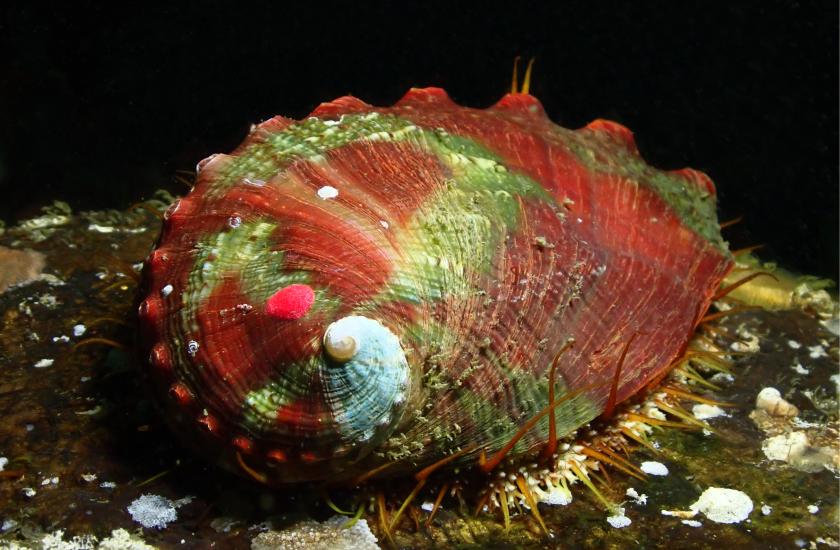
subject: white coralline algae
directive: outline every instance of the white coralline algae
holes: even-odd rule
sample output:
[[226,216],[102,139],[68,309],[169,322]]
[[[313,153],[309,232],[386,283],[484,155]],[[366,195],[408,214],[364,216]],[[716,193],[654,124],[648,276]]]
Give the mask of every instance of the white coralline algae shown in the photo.
[[726,524],[739,523],[748,518],[753,509],[753,504],[749,496],[741,491],[725,488],[710,487],[703,492],[698,500],[690,506],[691,510],[702,513],[713,522]]
[[164,529],[168,524],[177,520],[177,512],[174,502],[164,497],[158,495],[144,494],[132,502],[127,508],[127,510],[134,521],[147,528],[151,528]]

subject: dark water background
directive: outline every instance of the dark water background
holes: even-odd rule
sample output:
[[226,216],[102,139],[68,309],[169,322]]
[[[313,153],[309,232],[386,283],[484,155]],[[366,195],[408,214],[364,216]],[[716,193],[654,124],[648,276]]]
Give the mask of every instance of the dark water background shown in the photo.
[[598,117],[615,119],[634,130],[642,155],[654,166],[668,169],[690,166],[707,172],[718,185],[722,219],[745,215],[745,221],[728,235],[734,247],[768,243],[763,255],[806,272],[837,278],[838,260],[838,2],[830,0],[810,2],[602,2],[593,7],[578,2],[512,3],[503,10],[466,2],[340,3],[270,2],[259,8],[240,2],[167,5],[71,2],[67,6],[5,1],[0,11],[0,217],[8,223],[32,215],[55,198],[67,201],[76,209],[122,208],[162,188],[184,192],[173,176],[214,152],[229,151],[242,140],[250,124],[277,114],[300,118],[321,102],[351,93],[373,104],[390,105],[411,86],[442,85],[458,103],[474,106],[489,106],[507,90],[512,58],[537,56],[533,90],[552,118],[567,127],[579,127]]

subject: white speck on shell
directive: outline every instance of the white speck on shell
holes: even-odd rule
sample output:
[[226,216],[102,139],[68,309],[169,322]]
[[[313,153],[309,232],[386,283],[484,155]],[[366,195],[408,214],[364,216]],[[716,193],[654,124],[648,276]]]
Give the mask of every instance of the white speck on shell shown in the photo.
[[334,198],[338,196],[339,192],[335,187],[329,186],[324,186],[318,189],[317,193],[320,198],[325,200]]
[[748,518],[753,509],[753,503],[749,496],[742,491],[726,488],[710,487],[703,492],[697,501],[690,506],[691,510],[701,513],[713,522],[729,524],[742,522]]

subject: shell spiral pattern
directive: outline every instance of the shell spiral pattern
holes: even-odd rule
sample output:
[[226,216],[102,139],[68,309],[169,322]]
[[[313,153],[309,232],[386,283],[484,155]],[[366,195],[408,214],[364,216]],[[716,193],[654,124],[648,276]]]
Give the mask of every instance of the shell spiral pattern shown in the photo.
[[[688,169],[663,173],[641,160],[628,129],[601,119],[573,132],[553,124],[532,95],[511,93],[485,111],[455,105],[440,88],[413,89],[391,108],[376,108],[349,96],[321,105],[302,122],[276,117],[254,127],[242,145],[229,155],[215,155],[199,163],[195,189],[168,209],[159,243],[146,262],[140,315],[148,378],[178,436],[220,464],[272,484],[312,480],[346,481],[388,463],[388,475],[406,474],[461,450],[457,463],[474,463],[480,453],[498,451],[525,422],[548,404],[548,369],[556,353],[572,338],[576,345],[562,356],[556,376],[556,394],[568,397],[555,409],[558,433],[570,433],[604,411],[620,354],[631,341],[618,382],[617,401],[624,401],[665,371],[682,350],[733,262],[717,225],[714,186],[704,174]],[[511,455],[527,455],[545,442],[546,419],[515,446]]]

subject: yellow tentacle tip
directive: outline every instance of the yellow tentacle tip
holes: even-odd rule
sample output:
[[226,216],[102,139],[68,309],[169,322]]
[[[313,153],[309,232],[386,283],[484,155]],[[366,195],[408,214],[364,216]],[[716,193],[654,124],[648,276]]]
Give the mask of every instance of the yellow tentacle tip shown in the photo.
[[530,58],[527,64],[521,88],[519,86],[518,73],[520,56],[516,56],[514,60],[512,76],[511,89],[511,94],[529,94],[533,66],[535,58]]

